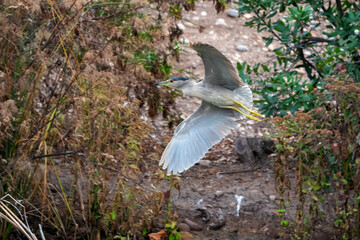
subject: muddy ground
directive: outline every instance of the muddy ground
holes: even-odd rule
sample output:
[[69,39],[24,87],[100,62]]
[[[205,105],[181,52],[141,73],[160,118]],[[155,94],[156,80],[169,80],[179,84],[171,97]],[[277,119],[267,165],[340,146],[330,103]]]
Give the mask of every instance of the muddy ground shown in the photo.
[[[184,239],[275,239],[280,236],[278,218],[275,211],[278,207],[272,158],[250,161],[240,160],[234,148],[234,141],[240,137],[263,137],[269,134],[270,128],[264,123],[257,123],[251,120],[245,120],[240,123],[240,128],[211,149],[200,163],[180,175],[180,193],[173,192],[172,199],[179,216],[179,222],[186,223],[180,225],[182,231],[190,232],[183,235]],[[251,29],[243,27],[248,15],[243,17],[235,18],[228,16],[228,10],[217,15],[212,2],[197,2],[196,11],[183,14],[184,20],[179,26],[184,32],[182,41],[203,42],[214,46],[230,59],[234,66],[239,62],[247,61],[248,63],[265,62],[271,59],[273,55],[269,48],[265,47],[265,43],[255,29]],[[184,71],[181,75],[190,76],[196,79],[201,79],[204,73],[202,62],[195,52],[184,44],[184,51],[177,66]],[[193,112],[200,104],[200,100],[187,97],[178,97],[176,106],[177,110],[183,113],[184,118]],[[247,52],[236,50],[236,45],[242,45],[248,48]],[[172,138],[172,132],[168,131],[166,135]],[[194,224],[190,229],[186,226]]]

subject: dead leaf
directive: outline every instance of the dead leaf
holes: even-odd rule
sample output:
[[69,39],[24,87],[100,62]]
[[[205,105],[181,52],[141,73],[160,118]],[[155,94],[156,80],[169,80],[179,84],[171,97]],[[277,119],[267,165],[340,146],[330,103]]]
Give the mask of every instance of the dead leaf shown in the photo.
[[149,234],[149,236],[150,240],[161,240],[166,236],[166,232],[163,230],[160,231],[156,233],[153,233]]

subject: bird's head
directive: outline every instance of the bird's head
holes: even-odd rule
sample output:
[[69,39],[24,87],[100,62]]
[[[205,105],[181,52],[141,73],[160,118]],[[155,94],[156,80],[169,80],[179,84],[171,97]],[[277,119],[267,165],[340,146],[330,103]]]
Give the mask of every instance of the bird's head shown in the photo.
[[192,81],[189,78],[185,77],[173,77],[169,79],[168,80],[156,83],[154,84],[157,85],[162,85],[167,86],[173,88],[180,89],[188,83]]

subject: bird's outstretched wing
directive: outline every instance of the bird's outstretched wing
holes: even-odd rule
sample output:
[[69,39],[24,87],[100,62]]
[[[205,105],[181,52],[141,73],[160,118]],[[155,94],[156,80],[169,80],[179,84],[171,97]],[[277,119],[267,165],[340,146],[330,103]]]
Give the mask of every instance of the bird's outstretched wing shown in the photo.
[[160,161],[160,165],[163,165],[163,169],[169,169],[166,171],[170,174],[171,170],[174,174],[188,169],[200,160],[213,145],[221,141],[221,139],[230,133],[231,129],[237,127],[237,123],[235,122],[237,114],[234,110],[220,108],[204,101],[203,100],[199,108],[176,128],[174,136],[166,148]]
[[205,70],[205,77],[203,81],[205,83],[209,83],[223,86],[231,90],[234,90],[239,87],[243,85],[243,83],[239,77],[235,69],[229,60],[220,52],[215,48],[207,44],[199,43],[193,43],[189,45],[196,51],[201,58],[204,64]]

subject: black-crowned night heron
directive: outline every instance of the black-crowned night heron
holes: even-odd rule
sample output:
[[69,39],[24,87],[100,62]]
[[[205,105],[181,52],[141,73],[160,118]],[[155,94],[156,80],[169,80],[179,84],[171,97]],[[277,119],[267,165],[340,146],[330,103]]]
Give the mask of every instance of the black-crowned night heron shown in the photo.
[[251,110],[252,104],[252,93],[249,87],[242,82],[235,69],[227,58],[215,48],[207,44],[197,43],[190,43],[190,45],[198,54],[201,57],[205,67],[205,78],[198,83],[186,77],[173,77],[166,81],[156,83],[156,85],[163,85],[181,90],[184,94],[202,99],[200,107],[185,120],[178,125],[174,132],[174,136],[166,148],[160,161],[160,165],[170,173],[176,174],[188,169],[200,160],[213,145],[219,142],[234,128],[238,126],[236,120],[245,118],[246,117],[255,120],[262,116],[255,111]]

